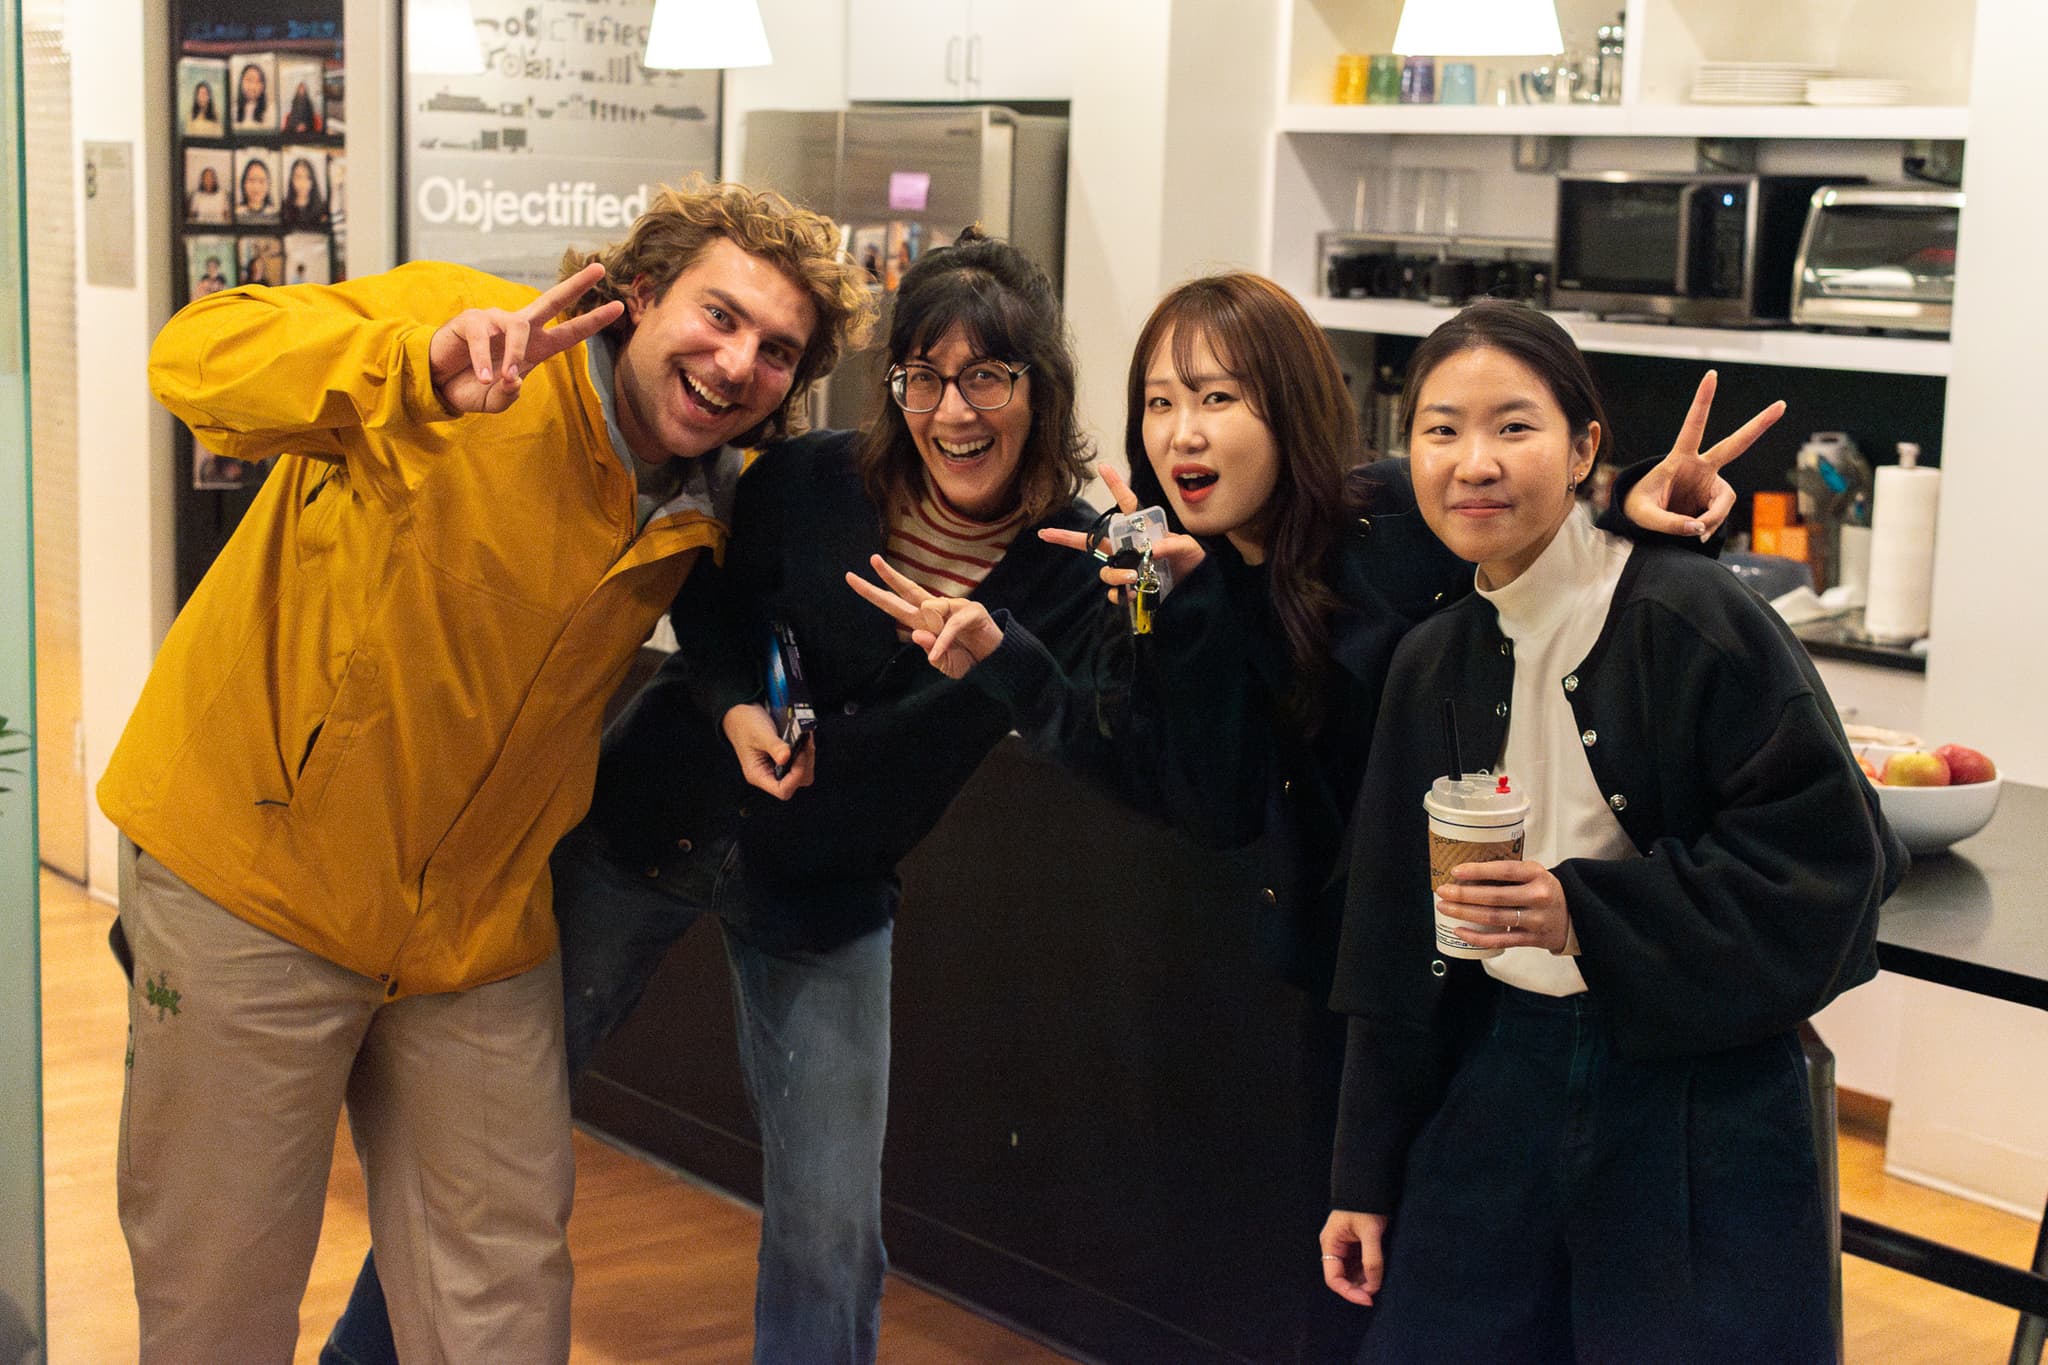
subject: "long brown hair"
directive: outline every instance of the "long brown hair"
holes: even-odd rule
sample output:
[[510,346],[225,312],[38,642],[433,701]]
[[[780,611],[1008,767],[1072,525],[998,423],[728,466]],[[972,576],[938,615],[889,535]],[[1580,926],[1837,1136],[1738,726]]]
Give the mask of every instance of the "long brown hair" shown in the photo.
[[1271,430],[1280,461],[1279,477],[1260,519],[1271,602],[1288,643],[1297,685],[1287,704],[1306,730],[1319,725],[1328,660],[1329,618],[1338,601],[1325,582],[1326,565],[1344,511],[1344,474],[1360,457],[1357,423],[1337,359],[1324,332],[1285,290],[1267,278],[1242,271],[1191,279],[1168,293],[1155,308],[1140,335],[1128,373],[1125,447],[1139,499],[1171,507],[1147,456],[1143,436],[1144,387],[1153,355],[1170,336],[1170,360],[1183,382],[1194,382],[1193,346],[1205,338],[1218,361],[1242,386],[1251,409]]
[[[1017,499],[1027,522],[1036,522],[1076,496],[1086,480],[1092,450],[1075,416],[1075,367],[1058,296],[1048,276],[1019,249],[970,227],[951,246],[927,251],[901,278],[887,341],[886,364],[891,367],[926,353],[957,325],[983,356],[1029,367],[1031,422],[1016,474]],[[887,400],[861,436],[858,462],[867,496],[887,519],[914,504],[924,488],[925,472],[903,412]]]

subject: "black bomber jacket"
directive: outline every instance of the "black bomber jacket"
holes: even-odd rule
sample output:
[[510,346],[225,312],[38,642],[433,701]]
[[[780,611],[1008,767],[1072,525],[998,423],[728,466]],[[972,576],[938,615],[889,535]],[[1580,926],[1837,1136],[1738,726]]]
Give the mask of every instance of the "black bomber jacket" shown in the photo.
[[[1637,545],[1624,569],[1599,638],[1580,666],[1555,683],[1574,713],[1595,781],[1642,858],[1622,860],[1567,859],[1551,870],[1562,884],[1581,948],[1580,971],[1611,1017],[1618,1047],[1633,1057],[1704,1054],[1786,1031],[1874,972],[1877,909],[1903,876],[1908,860],[1850,752],[1832,704],[1802,648],[1764,602],[1711,560],[1654,545]],[[1408,1145],[1436,1105],[1494,987],[1479,961],[1447,960],[1434,953],[1422,795],[1444,767],[1439,719],[1444,697],[1453,698],[1466,755],[1504,754],[1515,660],[1490,603],[1475,594],[1411,632],[1393,659],[1353,829],[1348,890],[1332,1007],[1352,1017],[1333,1183],[1335,1207],[1391,1214]]]

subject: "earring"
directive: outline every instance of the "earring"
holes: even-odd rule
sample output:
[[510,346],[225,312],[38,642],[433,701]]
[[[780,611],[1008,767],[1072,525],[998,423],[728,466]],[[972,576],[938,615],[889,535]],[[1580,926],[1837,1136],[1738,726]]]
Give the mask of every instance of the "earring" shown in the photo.
[[1568,495],[1575,495],[1580,479],[1576,474],[1568,475],[1567,488]]

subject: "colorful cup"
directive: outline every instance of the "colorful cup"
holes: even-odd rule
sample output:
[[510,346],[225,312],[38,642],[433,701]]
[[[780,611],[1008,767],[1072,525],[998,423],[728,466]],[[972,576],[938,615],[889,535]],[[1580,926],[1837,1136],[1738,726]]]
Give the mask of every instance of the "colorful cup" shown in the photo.
[[1407,56],[1403,62],[1400,80],[1400,104],[1430,104],[1435,102],[1435,58],[1427,56]]
[[1390,54],[1374,54],[1369,61],[1367,101],[1372,104],[1393,104],[1401,102],[1402,90],[1402,67],[1400,57]]
[[1477,77],[1473,64],[1465,62],[1444,63],[1441,74],[1439,102],[1448,105],[1471,105],[1477,103]]
[[1340,54],[1337,59],[1332,99],[1335,104],[1362,104],[1366,102],[1368,83],[1368,61],[1366,56],[1359,54]]

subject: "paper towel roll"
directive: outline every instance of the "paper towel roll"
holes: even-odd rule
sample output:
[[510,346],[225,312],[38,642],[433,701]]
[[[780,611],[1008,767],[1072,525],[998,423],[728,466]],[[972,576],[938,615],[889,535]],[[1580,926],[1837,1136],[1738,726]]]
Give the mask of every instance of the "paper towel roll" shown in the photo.
[[1865,613],[1865,632],[1875,640],[1906,643],[1928,634],[1936,517],[1940,478],[1938,469],[1886,465],[1876,471],[1868,597]]

